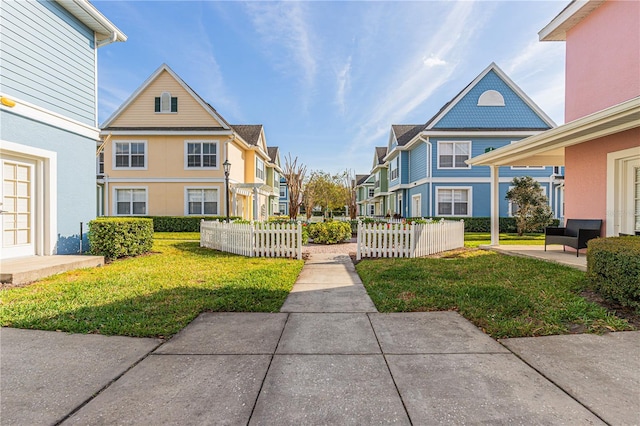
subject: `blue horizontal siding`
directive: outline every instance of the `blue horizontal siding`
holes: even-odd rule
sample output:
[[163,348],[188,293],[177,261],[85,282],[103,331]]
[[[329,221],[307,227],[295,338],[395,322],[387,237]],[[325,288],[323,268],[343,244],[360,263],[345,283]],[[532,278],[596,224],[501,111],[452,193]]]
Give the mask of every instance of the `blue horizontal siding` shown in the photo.
[[95,53],[93,32],[55,2],[43,1],[2,1],[0,5],[1,20],[0,27],[3,39],[0,45],[0,54],[2,58],[2,66],[0,74],[0,84],[4,93],[13,96],[89,125],[96,125],[95,96]]
[[425,143],[419,143],[416,147],[409,152],[409,162],[410,166],[409,177],[409,182],[414,182],[427,177],[427,147]]
[[402,184],[409,183],[409,156],[408,151],[401,151],[400,154],[400,179]]
[[[454,128],[549,128],[536,112],[532,109],[493,71],[490,71],[434,126],[435,129]],[[505,101],[505,106],[478,106],[477,102],[481,94],[488,90],[495,90],[501,93]]]
[[[459,137],[457,138],[431,138],[433,151],[432,162],[432,173],[434,177],[490,177],[490,170],[489,166],[476,166],[466,169],[438,169],[438,142],[459,141],[471,141],[471,158],[483,154],[487,148],[497,148],[511,144],[512,138],[480,138],[476,137],[472,138]],[[545,177],[550,176],[553,171],[553,167],[551,166],[544,169],[513,170],[509,167],[501,167],[499,171],[500,176],[505,177],[525,176],[540,177]]]

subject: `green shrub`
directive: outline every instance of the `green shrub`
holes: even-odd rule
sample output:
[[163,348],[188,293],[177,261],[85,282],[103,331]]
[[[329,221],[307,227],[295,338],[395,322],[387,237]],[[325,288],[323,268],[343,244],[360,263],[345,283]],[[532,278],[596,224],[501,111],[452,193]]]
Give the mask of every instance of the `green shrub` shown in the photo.
[[[491,217],[431,217],[432,220],[440,220],[442,219],[455,221],[464,220],[465,224],[465,232],[491,232]],[[504,233],[513,233],[517,232],[517,226],[515,218],[511,217],[499,217],[499,232]],[[553,219],[551,226],[559,226],[559,219]],[[428,218],[407,218],[406,221],[416,221],[420,219],[430,219]],[[540,229],[533,231],[540,233],[544,232],[544,229]]]
[[588,242],[587,261],[587,275],[593,290],[599,293],[604,297],[640,311],[640,237],[631,236],[629,237],[614,237],[594,239]]
[[89,222],[89,238],[90,250],[92,254],[102,256],[109,260],[129,256],[134,256],[150,252],[153,244],[153,220],[146,218],[131,218],[109,217],[107,218],[99,218]]
[[[200,232],[200,223],[202,219],[210,221],[215,220],[219,221],[226,220],[226,216],[145,216],[144,218],[153,219],[153,224],[154,232]],[[241,219],[236,216],[231,216],[230,220]]]
[[351,226],[349,222],[331,221],[321,223],[314,223],[307,226],[309,229],[309,236],[313,241],[314,243],[321,244],[337,244],[351,238]]

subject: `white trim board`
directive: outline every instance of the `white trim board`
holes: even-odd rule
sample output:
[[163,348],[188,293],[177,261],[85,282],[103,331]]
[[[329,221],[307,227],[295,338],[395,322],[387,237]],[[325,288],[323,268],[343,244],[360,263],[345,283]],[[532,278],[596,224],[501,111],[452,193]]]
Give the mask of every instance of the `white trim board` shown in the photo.
[[7,112],[45,124],[85,137],[98,141],[100,137],[98,128],[81,122],[20,99],[13,96],[7,96],[0,92],[0,97],[4,97],[14,101],[16,106],[10,107],[0,104],[0,110]]

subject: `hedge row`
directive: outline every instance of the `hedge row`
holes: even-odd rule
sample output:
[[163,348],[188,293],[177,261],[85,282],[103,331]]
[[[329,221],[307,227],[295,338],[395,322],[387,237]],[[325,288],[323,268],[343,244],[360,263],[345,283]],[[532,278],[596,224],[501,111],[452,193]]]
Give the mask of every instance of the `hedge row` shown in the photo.
[[[425,219],[440,220],[444,219],[454,221],[464,220],[465,226],[465,232],[491,232],[491,217],[427,217],[425,218],[405,218],[407,222],[423,220]],[[515,218],[511,217],[499,217],[499,232],[504,233],[517,233],[517,228]],[[365,218],[362,222],[367,223],[377,222],[377,219],[373,218]],[[553,219],[551,226],[559,226],[559,219]],[[544,229],[540,229],[535,231],[540,233],[544,232]]]
[[[145,216],[141,218],[151,219],[153,222],[153,228],[154,232],[200,232],[200,223],[202,219],[210,221],[214,220],[221,221],[226,220],[226,216]],[[234,220],[240,219],[241,217],[233,216],[229,219]]]
[[152,219],[136,218],[107,217],[109,218],[100,218],[89,222],[89,238],[90,250],[92,254],[102,256],[109,260],[129,256],[134,256],[146,253],[151,251],[153,243],[153,224]]
[[593,290],[599,293],[604,297],[640,311],[640,237],[634,236],[626,237],[613,237],[592,239],[588,242],[587,261],[587,275]]
[[328,222],[312,223],[305,227],[308,228],[309,237],[317,244],[336,244],[349,239],[352,235],[350,222],[332,221],[326,221]]

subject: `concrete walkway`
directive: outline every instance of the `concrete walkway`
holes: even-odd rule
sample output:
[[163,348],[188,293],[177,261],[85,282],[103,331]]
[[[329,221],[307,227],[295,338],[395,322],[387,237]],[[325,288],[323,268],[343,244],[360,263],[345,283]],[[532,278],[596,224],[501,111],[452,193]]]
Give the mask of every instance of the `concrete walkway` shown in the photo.
[[0,365],[1,424],[263,424],[267,425],[346,424],[640,424],[638,405],[640,398],[640,332],[611,333],[607,335],[554,336],[496,342],[455,312],[378,314],[347,255],[312,254],[280,313],[204,313],[165,344],[153,339],[77,335],[3,328],[0,335]]

